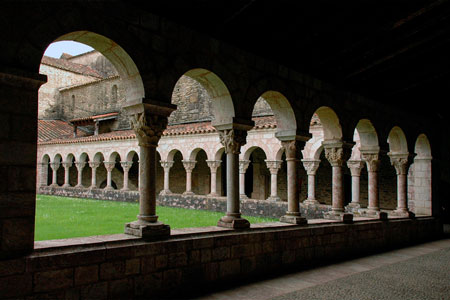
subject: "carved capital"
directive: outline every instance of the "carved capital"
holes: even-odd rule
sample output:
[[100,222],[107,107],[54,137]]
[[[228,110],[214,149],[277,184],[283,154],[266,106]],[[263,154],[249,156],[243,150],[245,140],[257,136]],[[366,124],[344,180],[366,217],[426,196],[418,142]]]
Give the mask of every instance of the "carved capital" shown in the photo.
[[128,172],[132,166],[133,162],[129,161],[122,161],[120,162],[121,166],[125,172]]
[[160,139],[168,123],[168,119],[166,116],[147,114],[142,112],[140,113],[132,114],[130,117],[133,130],[135,131],[136,137],[138,140],[139,146],[146,147],[157,147]]
[[282,161],[277,160],[273,161],[265,160],[267,167],[270,171],[271,174],[275,174],[276,175],[282,164]]
[[63,162],[62,164],[65,169],[68,168],[72,167],[73,165],[73,163],[71,162]]
[[359,177],[362,169],[364,166],[364,162],[360,160],[349,160],[348,162],[347,160],[347,165],[351,172],[351,176],[355,177]]
[[325,156],[326,158],[333,167],[342,167],[344,162],[343,152],[343,148],[341,147],[325,147]]
[[78,171],[84,170],[82,169],[86,166],[86,162],[75,162],[75,165]]
[[92,169],[95,169],[99,167],[100,166],[100,162],[95,161],[91,161],[90,160],[89,165]]
[[408,159],[408,154],[388,154],[390,158],[391,165],[393,165],[396,170],[397,175],[404,175],[407,173]]
[[112,172],[112,170],[113,170],[115,166],[115,162],[105,162],[107,161],[104,162],[105,168],[106,168],[108,172]]
[[316,172],[320,164],[320,160],[314,160],[302,159],[302,162],[304,167],[307,172],[307,175],[316,175]]
[[227,129],[225,130],[220,130],[219,132],[219,136],[221,144],[225,147],[225,153],[228,153],[239,154],[241,146],[245,145],[246,143],[247,130],[231,129]]
[[163,161],[161,160],[160,162],[162,167],[166,170],[166,169],[168,170],[173,166],[174,162],[175,161]]
[[218,167],[220,167],[222,161],[220,160],[214,160],[210,161],[208,160],[206,161],[208,166],[211,170],[211,172],[217,172]]
[[303,144],[305,143],[300,141],[294,140],[290,140],[292,141],[283,141],[281,142],[282,146],[284,149],[286,157],[287,160],[292,159],[298,159],[300,152],[301,144]]
[[239,163],[239,173],[245,173],[249,165],[250,161],[251,160],[240,160]]
[[195,168],[196,162],[197,161],[187,161],[183,160],[182,162],[184,167],[187,172],[193,172],[191,171]]
[[369,172],[378,172],[380,163],[379,157],[379,153],[372,153],[362,152],[361,155],[362,159],[366,162],[367,168]]
[[58,170],[61,165],[61,163],[59,162],[51,162],[50,165],[51,169],[54,171]]

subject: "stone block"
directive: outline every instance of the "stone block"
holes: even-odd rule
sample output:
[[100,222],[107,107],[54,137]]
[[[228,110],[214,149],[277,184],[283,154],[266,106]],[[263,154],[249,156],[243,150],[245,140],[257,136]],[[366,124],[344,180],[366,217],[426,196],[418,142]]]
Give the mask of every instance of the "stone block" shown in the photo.
[[125,261],[125,275],[131,275],[140,273],[141,269],[141,261],[139,258],[135,258],[133,259],[129,259]]
[[77,285],[82,285],[90,283],[98,282],[99,266],[97,265],[90,265],[88,266],[83,266],[75,268],[74,279],[74,283],[77,287]]
[[133,279],[129,278],[123,278],[125,279],[121,279],[108,281],[108,298],[113,299],[122,299],[129,298],[134,292]]
[[30,294],[32,291],[32,282],[33,282],[31,274],[24,274],[22,275],[17,275],[2,277],[0,277],[0,297],[5,298],[15,298],[24,296]]
[[225,278],[229,277],[234,276],[240,273],[240,267],[241,267],[239,259],[232,259],[234,260],[229,260],[223,261],[219,263],[219,278]]
[[208,248],[204,248],[206,249],[201,249],[200,256],[201,254],[201,262],[204,263],[210,262],[212,258],[212,250]]
[[151,296],[162,287],[162,280],[163,276],[162,272],[157,272],[159,273],[154,273],[146,275],[135,276],[134,279],[135,295],[138,296],[144,296],[148,297]]
[[153,256],[147,256],[141,258],[141,272],[142,274],[146,274],[151,273],[156,271],[155,261],[155,257]]
[[213,248],[212,253],[212,260],[215,261],[219,261],[224,260],[230,258],[230,255],[231,251],[229,247],[219,247],[217,248]]
[[186,253],[182,252],[178,252],[180,253],[172,253],[168,255],[168,260],[167,267],[170,268],[178,267],[182,267],[187,265],[187,257]]
[[80,298],[88,300],[89,299],[107,299],[108,295],[108,282],[100,282],[98,283],[89,285],[85,285],[81,287],[80,288]]
[[74,269],[68,268],[69,269],[53,270],[55,271],[38,272],[34,274],[34,292],[43,292],[61,289],[65,289],[73,286],[74,278]]
[[182,279],[182,273],[181,269],[171,269],[163,272],[163,279],[162,284],[167,288],[169,288],[177,286],[181,283]]
[[0,261],[0,276],[5,276],[23,273],[25,270],[25,259],[13,259],[9,260],[6,260]]
[[33,248],[34,244],[34,218],[30,217],[26,217],[22,218],[17,218],[5,219],[1,220],[1,236],[2,238],[0,248],[3,251],[10,252],[15,251],[19,252],[30,251],[30,253]]
[[158,270],[164,268],[166,268],[168,263],[168,255],[159,255],[155,257],[155,268]]
[[231,247],[231,258],[238,258],[243,257],[250,256],[254,255],[254,245],[252,244],[245,244],[241,245],[235,245]]
[[100,279],[103,280],[117,279],[125,276],[125,261],[121,260],[117,261],[107,262],[101,264],[100,267]]

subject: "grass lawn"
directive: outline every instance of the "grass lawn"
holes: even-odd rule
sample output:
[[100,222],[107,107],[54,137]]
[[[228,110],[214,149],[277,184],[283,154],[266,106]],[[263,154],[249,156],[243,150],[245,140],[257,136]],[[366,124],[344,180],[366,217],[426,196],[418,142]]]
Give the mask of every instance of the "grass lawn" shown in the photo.
[[[35,241],[43,240],[58,239],[77,237],[123,233],[125,223],[136,220],[139,208],[137,203],[132,203],[86,199],[63,197],[44,195],[37,195]],[[215,226],[220,217],[224,215],[222,212],[216,212],[157,206],[157,212],[160,221],[171,226],[171,228],[198,227]],[[256,223],[277,221],[275,219],[244,216],[251,223]]]

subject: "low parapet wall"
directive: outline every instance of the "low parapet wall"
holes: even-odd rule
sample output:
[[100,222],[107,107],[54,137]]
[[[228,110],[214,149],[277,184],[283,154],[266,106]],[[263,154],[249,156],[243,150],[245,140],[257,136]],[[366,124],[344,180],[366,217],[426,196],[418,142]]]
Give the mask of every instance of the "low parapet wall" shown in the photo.
[[55,241],[36,242],[34,253],[25,257],[0,261],[0,298],[71,298],[84,299],[123,298],[150,298],[173,293],[181,295],[186,293],[188,289],[199,289],[216,284],[222,284],[227,281],[238,281],[291,268],[299,269],[316,265],[335,259],[354,257],[401,246],[409,245],[436,238],[442,234],[442,223],[431,216],[417,219],[395,219],[387,221],[378,220],[357,222],[353,224],[333,223],[299,226],[276,223],[256,225],[249,229],[238,231],[214,227],[191,230],[173,231],[169,239],[164,241],[147,242],[124,234]]

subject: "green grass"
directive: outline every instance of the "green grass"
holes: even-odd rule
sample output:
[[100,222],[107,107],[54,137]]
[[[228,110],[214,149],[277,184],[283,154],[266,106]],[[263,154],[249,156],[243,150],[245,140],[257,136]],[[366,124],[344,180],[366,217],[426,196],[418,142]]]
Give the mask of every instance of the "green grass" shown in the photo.
[[[86,199],[41,195],[37,195],[35,241],[57,239],[123,233],[125,223],[135,220],[139,210],[138,203],[132,203]],[[216,225],[220,217],[225,214],[216,212],[157,206],[157,212],[160,221],[171,226],[172,229],[190,227],[203,227]],[[273,222],[275,219],[244,216],[250,223]]]

